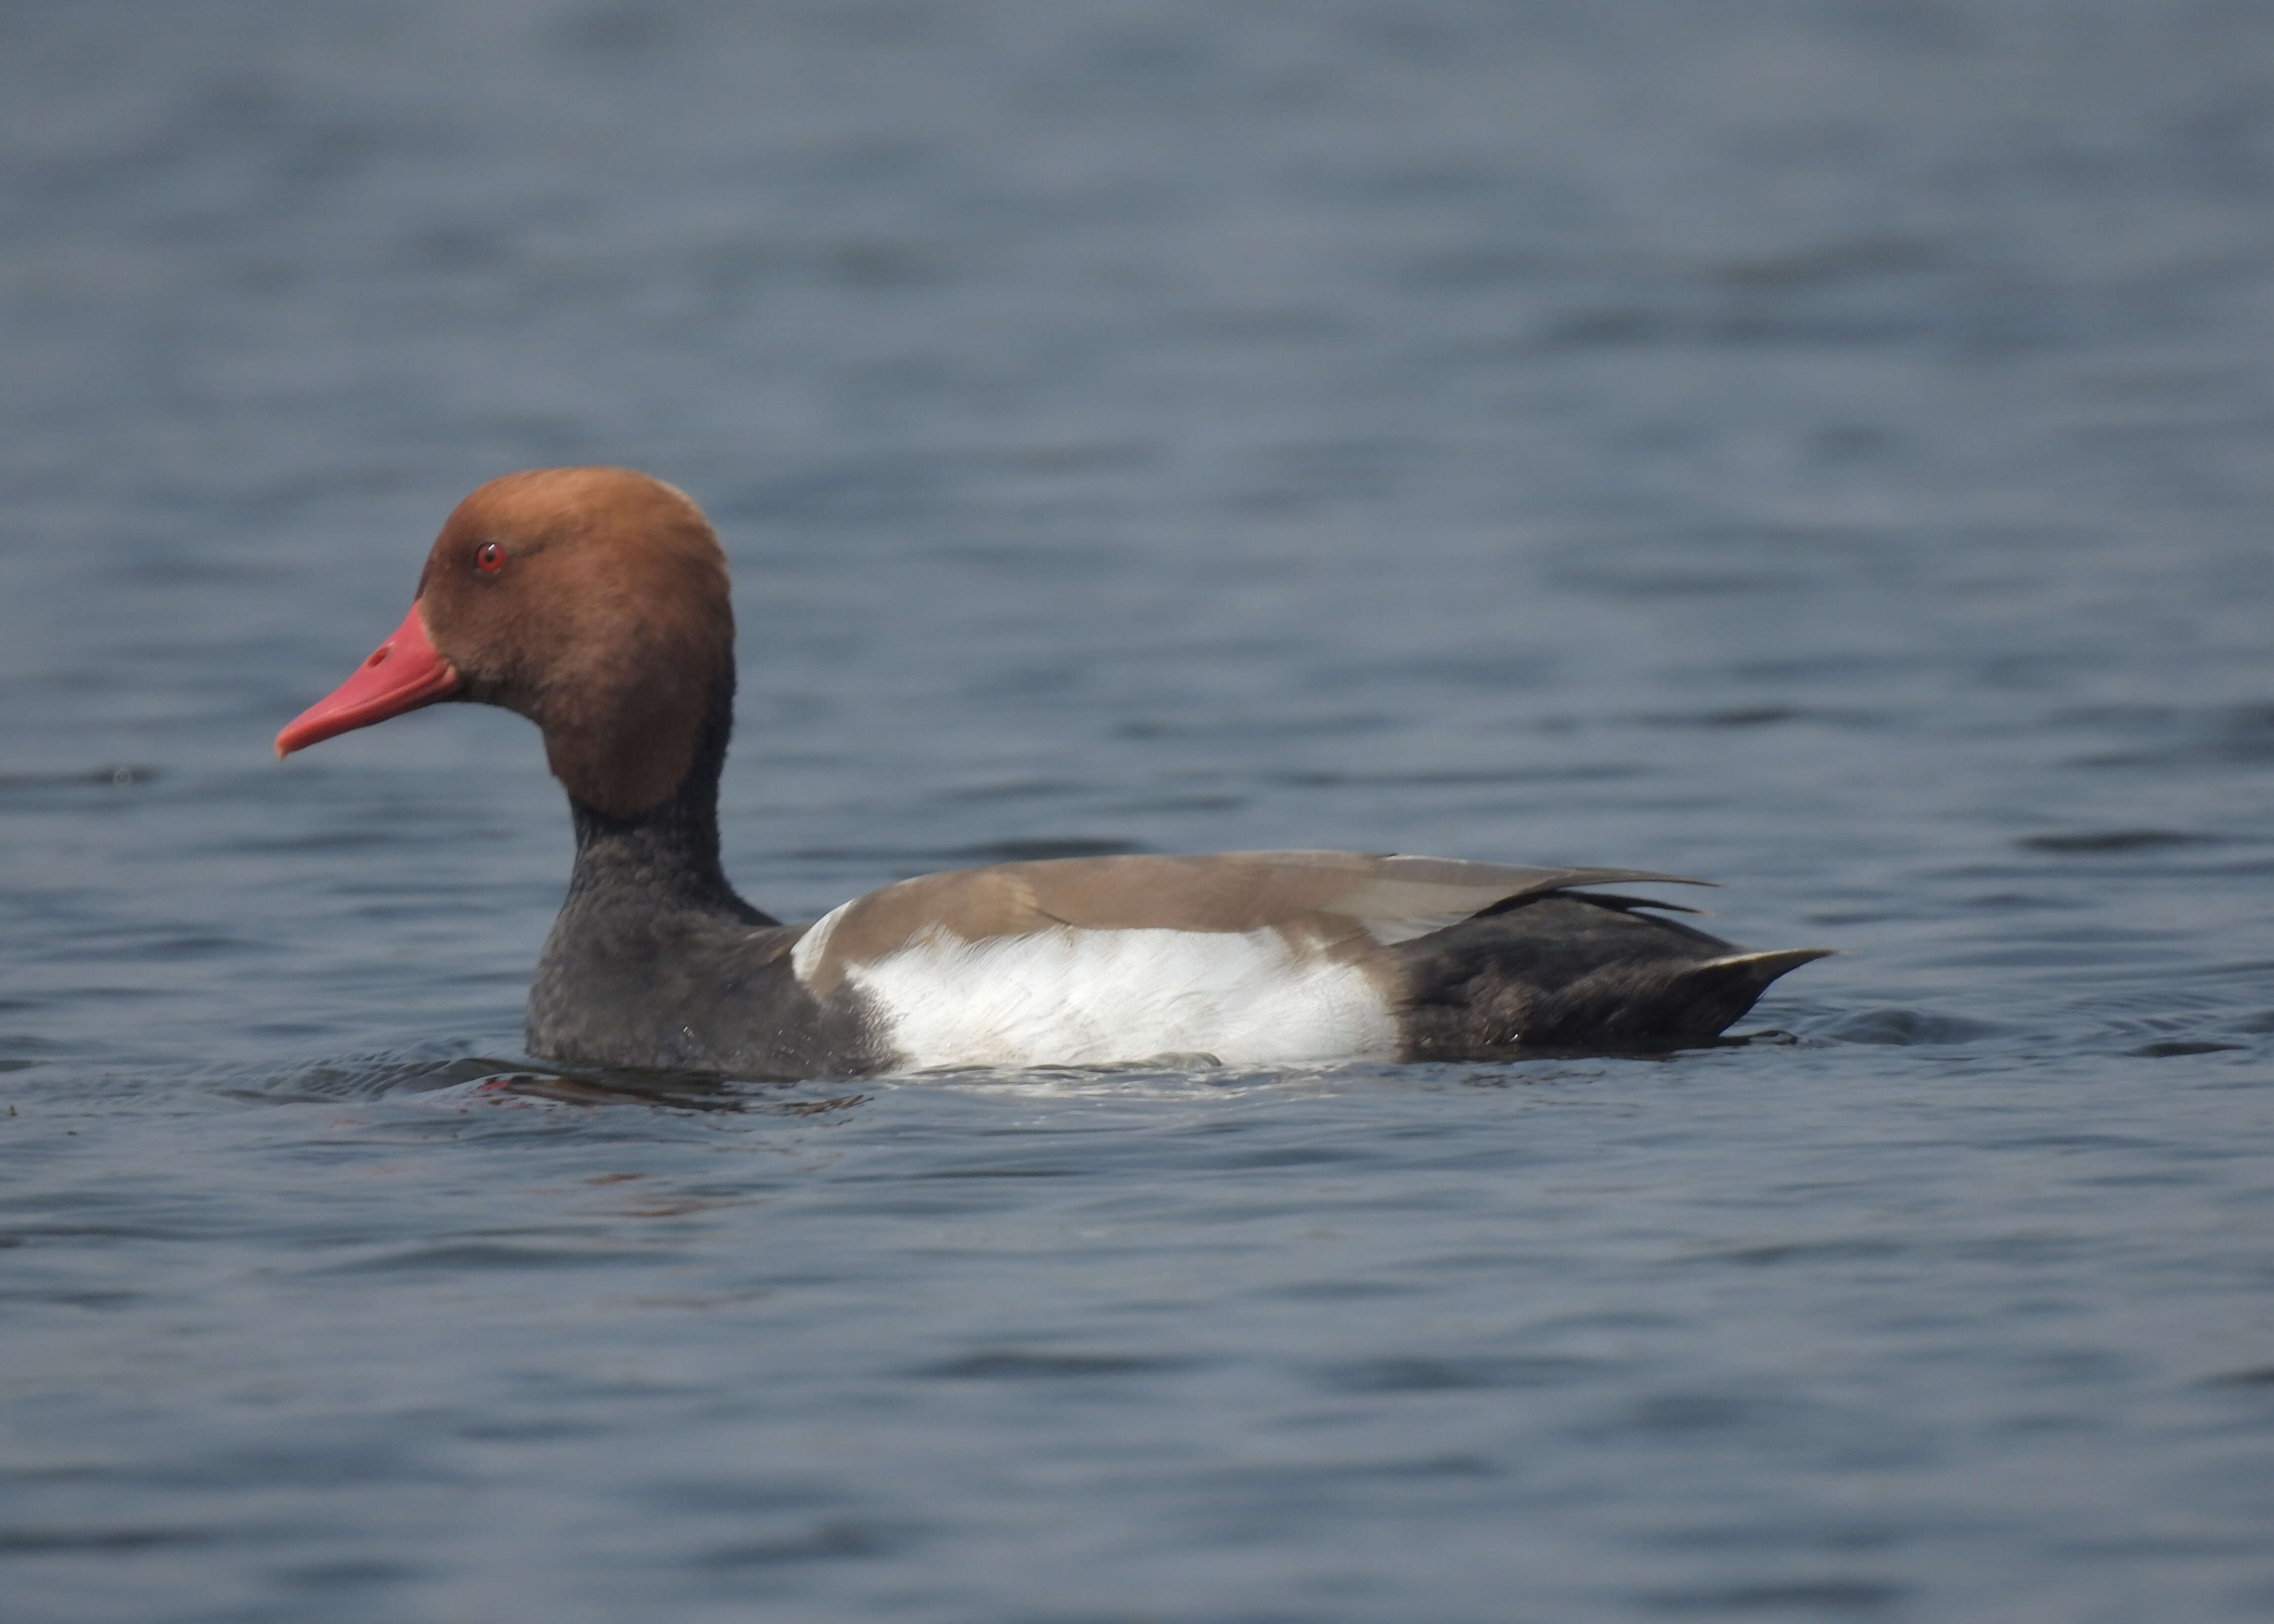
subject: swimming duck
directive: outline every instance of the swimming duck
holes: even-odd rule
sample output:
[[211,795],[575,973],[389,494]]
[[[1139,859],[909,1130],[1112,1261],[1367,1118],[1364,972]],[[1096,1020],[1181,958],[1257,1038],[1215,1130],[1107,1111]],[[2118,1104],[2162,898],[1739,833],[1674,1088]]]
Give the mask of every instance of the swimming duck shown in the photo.
[[1662,914],[1677,905],[1581,889],[1607,883],[1703,883],[1625,868],[1519,867],[1414,855],[1318,851],[1107,856],[1019,862],[907,879],[851,900],[809,925],[786,925],[743,901],[720,868],[716,803],[735,684],[727,568],[714,531],[696,503],[672,485],[629,469],[587,467],[516,472],[480,486],[442,525],[404,620],[344,683],[282,730],[278,756],[440,701],[494,703],[535,721],[575,823],[574,875],[537,968],[526,1013],[530,1052],[555,1062],[792,1078],[967,1067],[1129,1064],[1169,1056],[1239,1065],[1505,1058],[1546,1050],[1663,1049],[1713,1039],[1778,977],[1829,950],[1748,952]]

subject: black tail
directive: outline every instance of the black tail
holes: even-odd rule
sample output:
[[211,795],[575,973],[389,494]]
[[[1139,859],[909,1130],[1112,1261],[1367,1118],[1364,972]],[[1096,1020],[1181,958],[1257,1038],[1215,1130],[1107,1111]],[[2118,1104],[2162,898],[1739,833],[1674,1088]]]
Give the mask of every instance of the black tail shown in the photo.
[[1708,1041],[1745,1014],[1771,983],[1791,969],[1835,951],[1813,948],[1754,952],[1652,913],[1635,899],[1562,893],[1546,896],[1433,933],[1400,948],[1407,976],[1405,1024],[1409,1049],[1414,1058],[1480,1058],[1538,1049],[1653,1050]]
[[1747,1013],[1769,985],[1791,969],[1834,951],[1827,949],[1797,949],[1753,952],[1736,951],[1708,959],[1603,966],[1539,1000],[1518,1040],[1526,1048],[1662,1048],[1704,1041],[1718,1035]]

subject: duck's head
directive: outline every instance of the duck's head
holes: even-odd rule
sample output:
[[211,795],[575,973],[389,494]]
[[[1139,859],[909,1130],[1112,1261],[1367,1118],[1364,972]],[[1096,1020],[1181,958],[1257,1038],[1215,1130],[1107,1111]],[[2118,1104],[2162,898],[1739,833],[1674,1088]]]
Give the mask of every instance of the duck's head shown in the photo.
[[528,470],[482,485],[449,515],[432,549],[404,621],[339,688],[295,719],[275,740],[280,757],[322,740],[448,698],[495,704],[527,716],[543,730],[550,769],[576,801],[612,817],[629,818],[669,799],[695,765],[708,709],[721,681],[731,680],[734,632],[725,559],[710,524],[694,502],[673,486],[629,469],[595,467]]

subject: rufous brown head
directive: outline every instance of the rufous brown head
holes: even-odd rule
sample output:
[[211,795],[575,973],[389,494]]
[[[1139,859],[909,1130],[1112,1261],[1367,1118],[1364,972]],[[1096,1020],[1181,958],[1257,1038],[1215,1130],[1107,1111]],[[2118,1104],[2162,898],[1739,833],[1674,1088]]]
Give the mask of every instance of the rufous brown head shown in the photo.
[[550,768],[576,800],[611,817],[628,818],[668,800],[693,766],[713,688],[732,674],[733,624],[725,556],[697,505],[673,486],[629,469],[588,467],[520,471],[482,485],[450,515],[432,548],[404,623],[340,688],[296,719],[276,739],[278,755],[445,698],[496,704],[530,718],[543,730]]

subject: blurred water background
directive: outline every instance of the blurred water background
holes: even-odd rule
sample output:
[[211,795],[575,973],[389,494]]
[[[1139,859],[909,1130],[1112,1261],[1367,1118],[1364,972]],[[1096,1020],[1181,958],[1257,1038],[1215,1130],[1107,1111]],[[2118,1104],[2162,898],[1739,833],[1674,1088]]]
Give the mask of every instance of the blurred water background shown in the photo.
[[[2218,0],[814,1],[21,1],[0,19],[0,1587],[11,1620],[913,1620],[929,1624],[1502,1624],[1524,1620],[2222,1620],[2274,1614],[2274,11]],[[782,1086],[535,1075],[518,1050],[521,995],[567,874],[567,822],[525,723],[449,707],[273,763],[267,741],[396,622],[442,514],[495,472],[590,460],[644,466],[707,504],[737,569],[743,723],[725,786],[730,868],[756,902],[794,918],[907,873],[1026,854],[1324,846],[1640,866],[1721,878],[1714,927],[1748,944],[1843,947],[1778,987],[1743,1029],[1779,1035],[1669,1059],[1247,1073],[1049,1073]]]

